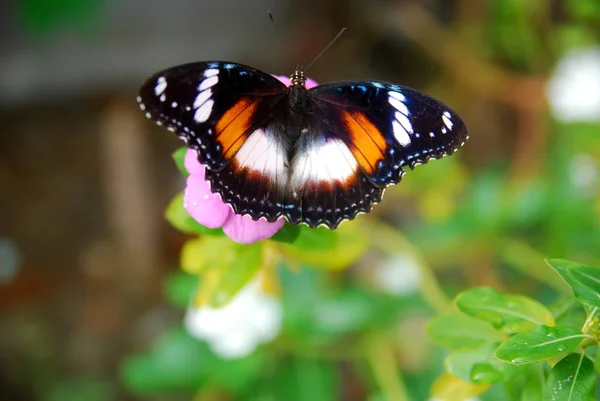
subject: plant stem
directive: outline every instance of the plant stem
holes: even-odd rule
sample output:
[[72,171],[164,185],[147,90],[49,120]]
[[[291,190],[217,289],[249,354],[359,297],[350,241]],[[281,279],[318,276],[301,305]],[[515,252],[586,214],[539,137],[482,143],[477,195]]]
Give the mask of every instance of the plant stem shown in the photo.
[[596,307],[591,307],[588,312],[586,320],[583,325],[582,330],[583,334],[588,334],[590,337],[582,341],[579,346],[583,348],[597,344],[599,332],[598,331],[600,323],[600,308]]
[[394,350],[390,342],[380,336],[365,339],[365,352],[367,361],[372,371],[373,375],[383,394],[384,399],[392,401],[408,401],[410,400],[404,383],[402,379],[400,370],[397,365],[394,356]]

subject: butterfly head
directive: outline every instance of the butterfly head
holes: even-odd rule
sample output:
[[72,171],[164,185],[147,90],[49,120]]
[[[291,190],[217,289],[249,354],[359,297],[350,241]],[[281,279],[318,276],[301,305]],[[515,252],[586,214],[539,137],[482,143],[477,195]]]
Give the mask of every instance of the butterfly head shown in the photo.
[[304,70],[302,66],[298,65],[295,70],[290,76],[290,80],[291,80],[290,86],[305,86],[306,80],[306,78],[304,74]]

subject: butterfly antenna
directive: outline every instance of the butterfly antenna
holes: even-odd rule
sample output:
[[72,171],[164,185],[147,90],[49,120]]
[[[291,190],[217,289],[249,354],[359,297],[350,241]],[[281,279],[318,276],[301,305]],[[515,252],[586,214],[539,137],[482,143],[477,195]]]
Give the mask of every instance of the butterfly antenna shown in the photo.
[[330,42],[316,57],[312,60],[304,70],[305,71],[307,71],[324,53],[339,39],[341,35],[345,32],[346,28],[345,27],[340,30],[340,31]]
[[[275,21],[272,13],[271,10],[267,10],[268,15],[275,29],[280,40],[282,40],[283,36],[282,32],[279,28],[279,26]],[[284,46],[283,52],[285,55],[288,60],[289,58],[289,54],[287,50],[287,46]]]

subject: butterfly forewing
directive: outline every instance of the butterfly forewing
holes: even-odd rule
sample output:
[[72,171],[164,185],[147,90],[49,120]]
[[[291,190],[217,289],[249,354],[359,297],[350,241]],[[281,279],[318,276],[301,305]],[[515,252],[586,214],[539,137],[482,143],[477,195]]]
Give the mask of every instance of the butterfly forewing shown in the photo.
[[381,200],[386,186],[398,183],[404,174],[403,167],[409,168],[452,153],[462,146],[468,137],[466,126],[457,114],[440,102],[417,91],[391,84],[370,81],[330,83],[307,90],[299,85],[288,88],[272,76],[243,65],[225,62],[200,62],[167,69],[152,76],[141,88],[138,100],[147,117],[179,135],[190,148],[197,150],[199,161],[207,167],[205,176],[214,192],[238,214],[274,221],[283,216],[292,224],[305,223],[311,227],[324,226],[335,229],[342,221],[352,219],[359,213],[367,213]]
[[313,88],[309,92],[314,100],[328,117],[329,124],[335,126],[340,138],[346,142],[364,172],[375,185],[385,186],[398,183],[403,175],[402,167],[407,166],[411,168],[419,164],[451,154],[460,148],[468,138],[467,128],[461,118],[446,105],[430,97],[415,90],[393,84],[369,81],[362,82],[350,82],[330,83]]
[[266,123],[270,109],[286,94],[286,87],[274,77],[247,66],[225,62],[198,62],[170,68],[155,74],[147,80],[140,90],[138,100],[147,117],[178,135],[189,147],[198,150],[200,161],[210,169],[220,170],[228,163],[248,139],[249,135],[258,127]]

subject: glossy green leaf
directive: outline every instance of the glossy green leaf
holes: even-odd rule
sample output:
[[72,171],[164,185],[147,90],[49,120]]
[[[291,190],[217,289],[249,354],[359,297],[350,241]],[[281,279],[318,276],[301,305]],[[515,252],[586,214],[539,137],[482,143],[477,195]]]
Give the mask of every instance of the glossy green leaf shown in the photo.
[[433,342],[442,347],[453,350],[472,348],[477,348],[487,343],[497,343],[505,340],[505,335],[492,327],[489,323],[483,321],[469,316],[461,315],[443,316],[436,317],[429,322],[426,330],[429,337]]
[[183,196],[183,192],[179,192],[170,202],[165,212],[165,219],[175,228],[182,232],[190,234],[211,235],[224,235],[221,229],[211,229],[202,225],[192,218],[184,207]]
[[585,336],[580,330],[569,326],[563,326],[553,327],[541,326],[528,332],[518,334],[501,344],[496,351],[495,355],[498,359],[515,364],[524,364],[547,360],[561,355],[574,350]]
[[595,398],[595,392],[597,381],[593,362],[583,354],[573,353],[560,360],[552,369],[546,381],[546,384],[543,401],[593,401]]
[[593,306],[600,307],[600,269],[595,267],[587,266],[575,262],[559,259],[551,259],[546,261],[563,279],[571,288],[576,298],[581,302]]
[[551,313],[542,305],[538,302],[530,298],[525,296],[501,293],[491,288],[484,287],[468,290],[459,294],[455,299],[455,303],[460,310],[468,315],[491,323],[493,327],[503,330],[508,333],[515,333],[525,331],[539,325],[553,326],[555,323]]
[[520,371],[519,367],[498,360],[493,357],[497,344],[485,344],[476,348],[465,350],[456,351],[452,353],[446,358],[445,363],[446,370],[452,375],[465,381],[477,384],[491,384],[504,381],[511,377],[516,375]]
[[184,177],[187,177],[189,174],[185,166],[185,156],[188,150],[188,148],[184,146],[179,148],[174,152],[173,151],[172,157],[178,170],[181,172]]

